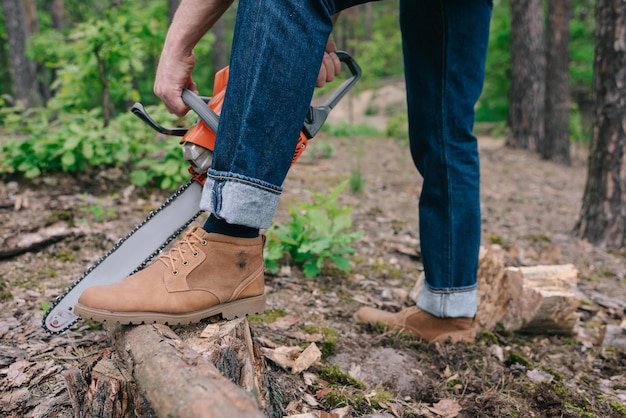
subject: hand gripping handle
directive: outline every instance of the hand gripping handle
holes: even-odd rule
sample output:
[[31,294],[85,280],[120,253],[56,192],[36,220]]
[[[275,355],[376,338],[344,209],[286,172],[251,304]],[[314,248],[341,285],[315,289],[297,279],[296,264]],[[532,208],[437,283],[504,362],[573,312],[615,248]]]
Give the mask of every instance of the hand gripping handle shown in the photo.
[[219,121],[219,117],[207,104],[202,98],[191,91],[187,89],[183,89],[182,94],[182,101],[188,106],[204,121],[213,132],[217,132]]
[[[351,73],[351,77],[343,82],[329,97],[323,105],[317,107],[311,106],[304,123],[302,130],[306,137],[309,139],[315,136],[327,118],[330,112],[335,106],[353,86],[361,76],[361,68],[356,62],[347,52],[341,51],[337,51],[337,55],[342,63],[346,64]],[[204,100],[188,89],[183,89],[182,94],[182,100],[188,106],[216,133],[219,123],[219,116],[208,106]]]
[[346,64],[352,75],[349,79],[345,80],[328,98],[323,105],[317,107],[311,106],[304,123],[302,131],[309,140],[316,135],[327,118],[330,112],[335,106],[354,85],[358,81],[362,74],[361,69],[357,62],[345,51],[337,51],[336,53],[342,63]]

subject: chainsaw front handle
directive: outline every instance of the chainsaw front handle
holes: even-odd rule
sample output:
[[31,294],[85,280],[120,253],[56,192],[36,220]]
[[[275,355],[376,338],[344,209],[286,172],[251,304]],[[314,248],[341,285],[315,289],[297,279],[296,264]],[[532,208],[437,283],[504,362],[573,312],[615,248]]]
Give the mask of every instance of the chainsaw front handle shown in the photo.
[[[336,51],[337,55],[342,63],[346,64],[352,76],[343,82],[329,97],[322,106],[311,106],[307,114],[302,130],[306,138],[310,139],[316,135],[326,120],[330,112],[335,106],[354,85],[361,76],[361,68],[357,63],[347,52],[341,51]],[[183,89],[182,94],[182,100],[188,106],[216,133],[219,123],[219,117],[207,104],[204,99],[187,89]]]
[[323,105],[317,107],[311,106],[304,123],[302,131],[309,140],[316,135],[326,120],[331,111],[335,106],[354,85],[360,78],[362,73],[359,65],[346,51],[335,51],[338,57],[342,63],[346,64],[351,73],[351,77],[343,82],[328,98]]

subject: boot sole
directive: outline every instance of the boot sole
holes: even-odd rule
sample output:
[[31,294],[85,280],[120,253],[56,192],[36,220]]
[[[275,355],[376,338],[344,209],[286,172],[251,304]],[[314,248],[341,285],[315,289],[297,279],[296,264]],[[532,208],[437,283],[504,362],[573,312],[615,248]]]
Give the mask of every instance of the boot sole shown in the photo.
[[154,323],[172,325],[184,325],[201,321],[202,319],[221,314],[225,320],[229,320],[250,315],[263,313],[265,309],[265,295],[258,296],[236,300],[232,302],[216,305],[209,308],[193,312],[177,314],[173,313],[139,312],[119,312],[95,309],[77,303],[74,310],[76,315],[84,319],[89,319],[101,322],[115,322],[125,325],[135,324],[134,325]]

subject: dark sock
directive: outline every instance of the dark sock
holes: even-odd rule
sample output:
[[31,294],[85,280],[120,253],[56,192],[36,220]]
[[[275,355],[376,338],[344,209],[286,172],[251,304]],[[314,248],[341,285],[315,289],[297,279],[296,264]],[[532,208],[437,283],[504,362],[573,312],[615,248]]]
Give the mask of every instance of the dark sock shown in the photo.
[[227,223],[225,220],[218,218],[211,214],[206,221],[203,227],[204,230],[209,233],[216,233],[229,236],[243,238],[253,238],[259,236],[259,229],[245,226]]

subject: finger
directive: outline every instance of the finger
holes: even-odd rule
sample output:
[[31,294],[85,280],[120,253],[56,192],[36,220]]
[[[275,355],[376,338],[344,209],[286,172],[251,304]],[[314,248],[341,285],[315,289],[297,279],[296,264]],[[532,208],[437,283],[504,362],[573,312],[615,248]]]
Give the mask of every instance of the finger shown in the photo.
[[325,69],[325,82],[329,82],[333,81],[336,75],[337,75],[336,66],[332,57],[332,56],[337,54],[329,53],[325,53],[323,61],[323,65]]
[[[330,52],[329,55],[333,68],[333,72],[334,76],[338,76],[340,74],[341,70],[341,62],[338,56],[335,52]],[[333,80],[328,80],[331,81]]]
[[319,73],[317,79],[316,83],[316,87],[322,87],[326,83],[327,73],[327,68],[325,62],[325,57],[322,61]]

